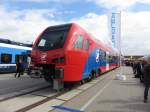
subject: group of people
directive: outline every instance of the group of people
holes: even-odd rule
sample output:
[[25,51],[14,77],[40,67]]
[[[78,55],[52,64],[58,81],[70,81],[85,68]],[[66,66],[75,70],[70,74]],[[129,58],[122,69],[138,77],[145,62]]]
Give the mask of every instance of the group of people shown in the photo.
[[142,83],[144,79],[144,73],[143,75],[144,70],[143,72],[144,68],[144,65],[146,65],[146,61],[144,60],[137,60],[133,62],[132,61],[131,65],[133,69],[133,73],[135,74],[135,78],[139,78]]
[[144,103],[147,103],[148,97],[148,93],[150,85],[150,57],[145,60],[142,60],[134,61],[131,65],[133,69],[133,73],[135,74],[135,78],[140,78],[140,80],[143,84],[144,82],[145,87],[144,94]]

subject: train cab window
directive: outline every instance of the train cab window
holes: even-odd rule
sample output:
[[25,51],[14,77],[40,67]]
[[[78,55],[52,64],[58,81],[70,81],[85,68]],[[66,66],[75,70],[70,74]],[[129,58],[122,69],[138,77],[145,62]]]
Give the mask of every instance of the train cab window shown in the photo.
[[82,49],[83,40],[83,36],[81,35],[80,34],[74,44],[74,48],[78,48]]
[[42,47],[45,46],[46,40],[42,39],[41,40],[38,45],[38,46]]
[[12,59],[12,54],[1,54],[1,62],[4,63],[11,63]]
[[84,50],[89,50],[90,43],[89,40],[86,39],[84,42],[83,47]]
[[66,24],[68,25],[64,25],[56,26],[48,27],[41,35],[38,41],[35,46],[35,48],[41,51],[45,51],[52,50],[56,49],[63,48],[63,47],[68,36],[67,36],[70,29],[71,24]]

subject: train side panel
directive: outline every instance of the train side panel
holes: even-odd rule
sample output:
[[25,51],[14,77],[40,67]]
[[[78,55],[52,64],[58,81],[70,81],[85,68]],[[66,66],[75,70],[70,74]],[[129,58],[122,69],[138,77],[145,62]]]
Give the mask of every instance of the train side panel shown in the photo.
[[[113,64],[115,63],[110,64],[108,60],[106,58],[106,52],[109,50],[102,50],[101,46],[104,46],[102,45],[95,45],[97,44],[93,42],[95,41],[92,41],[90,36],[81,29],[80,28],[75,26],[75,27],[72,28],[72,32],[75,32],[75,34],[72,34],[70,40],[69,42],[68,40],[68,45],[70,46],[67,51],[66,58],[67,56],[67,65],[65,65],[64,72],[64,78],[63,80],[68,82],[75,81],[79,81],[88,78],[92,71],[95,70],[95,71],[99,69],[102,71],[100,72],[105,72],[116,67],[117,66]],[[74,43],[77,39],[77,35],[82,35],[85,41],[87,38],[90,42],[89,50],[79,49],[74,49],[73,47]],[[113,66],[110,66],[111,65]]]
[[83,30],[76,26],[77,25],[72,25],[71,32],[70,30],[71,34],[70,36],[69,34],[70,37],[67,43],[68,44],[67,48],[66,52],[67,51],[66,55],[67,61],[67,65],[65,65],[64,78],[63,80],[66,81],[78,81],[82,80],[82,74],[84,67],[84,65],[88,57],[88,55],[87,51],[84,50],[79,48],[74,48],[74,45],[77,40],[79,36],[83,36],[83,40],[85,36],[84,37],[84,33]]
[[[19,55],[27,55],[27,53],[28,51],[23,49],[17,49],[13,48],[9,47],[11,48],[7,47],[4,47],[0,46],[0,53],[1,57],[0,62],[0,73],[11,72],[15,72],[16,70],[16,56]],[[10,54],[11,59],[10,62],[6,63],[4,62],[2,62],[1,58],[2,60],[2,55],[4,54]],[[27,60],[24,60],[24,67],[27,67]],[[32,50],[28,50],[30,51]]]
[[102,56],[101,53],[102,50],[99,48],[94,48],[92,52],[90,53],[88,58],[85,64],[83,74],[82,79],[84,79],[88,78],[92,71],[92,70],[96,70],[95,71],[99,69],[102,71],[100,72],[105,72],[106,70],[106,66],[107,60],[106,62],[106,57]]

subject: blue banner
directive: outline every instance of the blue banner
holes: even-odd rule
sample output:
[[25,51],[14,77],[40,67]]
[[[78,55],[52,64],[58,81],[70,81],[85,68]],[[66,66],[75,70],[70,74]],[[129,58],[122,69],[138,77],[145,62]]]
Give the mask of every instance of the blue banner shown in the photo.
[[110,13],[108,17],[108,23],[109,27],[108,25],[109,29],[109,34],[111,38],[112,46],[113,47],[119,50],[120,48],[120,44],[121,30],[121,13]]

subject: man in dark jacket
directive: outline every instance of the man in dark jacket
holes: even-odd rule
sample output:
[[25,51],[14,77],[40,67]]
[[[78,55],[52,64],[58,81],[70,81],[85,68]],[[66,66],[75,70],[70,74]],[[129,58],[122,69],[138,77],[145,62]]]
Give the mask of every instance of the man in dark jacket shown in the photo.
[[16,71],[15,78],[18,74],[18,79],[20,76],[23,72],[23,65],[22,60],[19,60],[16,64]]
[[141,70],[141,66],[140,61],[138,61],[136,67],[136,77],[139,78],[140,78]]
[[133,73],[135,74],[135,78],[137,78],[137,63],[139,62],[135,61],[134,60],[133,67]]
[[144,72],[144,82],[145,86],[144,97],[144,103],[147,103],[148,95],[148,93],[150,85],[150,57],[147,61],[147,63],[144,67],[143,74]]
[[144,76],[143,71],[144,73],[144,67],[146,62],[143,60],[141,62],[141,66],[140,64],[141,68],[140,81],[141,82],[143,83],[144,81]]

